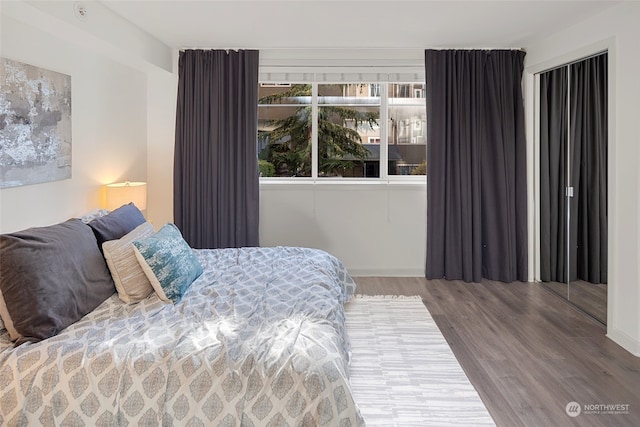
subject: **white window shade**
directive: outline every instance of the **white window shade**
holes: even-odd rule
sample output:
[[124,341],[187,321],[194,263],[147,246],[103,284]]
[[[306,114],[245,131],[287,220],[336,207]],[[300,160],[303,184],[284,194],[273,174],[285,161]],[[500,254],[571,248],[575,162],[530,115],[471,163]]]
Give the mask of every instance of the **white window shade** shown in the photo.
[[392,68],[388,70],[378,67],[365,68],[363,69],[345,70],[345,67],[340,67],[340,71],[323,68],[314,69],[305,67],[299,70],[294,68],[276,67],[261,67],[259,77],[259,81],[263,83],[271,82],[278,83],[285,82],[308,83],[317,82],[321,83],[326,82],[331,82],[335,83],[344,82],[424,82],[425,78],[423,69],[416,67],[407,67],[400,71]]

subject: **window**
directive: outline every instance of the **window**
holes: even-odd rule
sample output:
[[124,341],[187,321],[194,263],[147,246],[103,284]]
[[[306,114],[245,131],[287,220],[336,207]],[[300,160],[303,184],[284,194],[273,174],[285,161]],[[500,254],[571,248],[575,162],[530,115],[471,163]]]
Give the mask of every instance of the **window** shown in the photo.
[[369,149],[370,145],[363,142],[372,137],[380,137],[380,97],[369,96],[371,92],[368,84],[318,84],[318,116],[317,121],[318,137],[318,177],[352,177],[379,178],[379,150]]
[[258,154],[261,176],[300,177],[310,177],[312,172],[311,151],[311,85],[305,84],[281,85],[260,85],[259,90],[258,123]]
[[389,124],[387,128],[389,153],[389,175],[426,175],[426,107],[424,95],[424,84],[415,84],[411,85],[401,84],[389,84],[388,114]]
[[426,126],[425,83],[356,82],[327,83],[323,82],[301,83],[261,83],[259,89],[258,112],[258,146],[261,176],[269,177],[360,178],[373,179],[404,175],[424,175],[426,171]]

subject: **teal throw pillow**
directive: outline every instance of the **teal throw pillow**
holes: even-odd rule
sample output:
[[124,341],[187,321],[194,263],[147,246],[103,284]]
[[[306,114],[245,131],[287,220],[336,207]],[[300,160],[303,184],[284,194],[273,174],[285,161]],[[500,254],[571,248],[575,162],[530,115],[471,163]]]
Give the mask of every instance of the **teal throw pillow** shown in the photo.
[[168,223],[153,235],[133,242],[135,255],[155,291],[162,300],[175,303],[179,302],[191,283],[201,275],[203,269],[192,250],[183,238],[178,228],[173,223]]

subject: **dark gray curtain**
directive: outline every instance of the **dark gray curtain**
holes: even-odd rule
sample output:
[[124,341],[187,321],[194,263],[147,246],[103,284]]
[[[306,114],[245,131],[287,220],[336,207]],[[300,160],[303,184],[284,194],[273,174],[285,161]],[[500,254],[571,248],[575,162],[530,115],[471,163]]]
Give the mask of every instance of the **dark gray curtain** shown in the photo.
[[[607,283],[607,114],[607,53],[540,74],[540,178],[541,280],[559,282],[582,280],[593,283]],[[565,189],[573,186],[573,195],[570,199],[569,244],[569,277],[567,277],[567,200]]]
[[250,246],[258,246],[259,182],[257,158],[258,51],[187,50],[180,52],[174,166],[174,222],[182,232],[186,241],[194,248],[216,248]]
[[564,189],[567,185],[568,166],[567,161],[567,128],[568,124],[567,95],[568,86],[567,67],[562,67],[540,75],[540,238],[541,246],[540,257],[541,281],[567,282],[566,260],[567,256],[567,203]]
[[427,97],[427,244],[426,277],[479,282],[483,278],[508,282],[527,279],[526,149],[524,131],[524,116],[521,81],[525,53],[521,51],[503,50],[426,50],[425,58]]

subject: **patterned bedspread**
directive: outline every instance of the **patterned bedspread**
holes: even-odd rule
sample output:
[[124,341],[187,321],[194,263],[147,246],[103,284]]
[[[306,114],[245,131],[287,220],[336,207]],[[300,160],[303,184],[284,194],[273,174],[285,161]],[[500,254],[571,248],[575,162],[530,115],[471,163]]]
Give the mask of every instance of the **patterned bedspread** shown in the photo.
[[5,332],[0,339],[0,425],[152,426],[163,425],[284,426],[307,425],[355,426],[364,424],[351,395],[348,379],[349,344],[346,335],[343,305],[355,291],[355,285],[339,260],[318,249],[282,248],[251,248],[195,251],[206,272],[191,285],[180,303],[173,305],[161,302],[154,294],[138,304],[126,305],[115,294],[84,318],[54,337],[38,343],[26,343],[14,349]]

